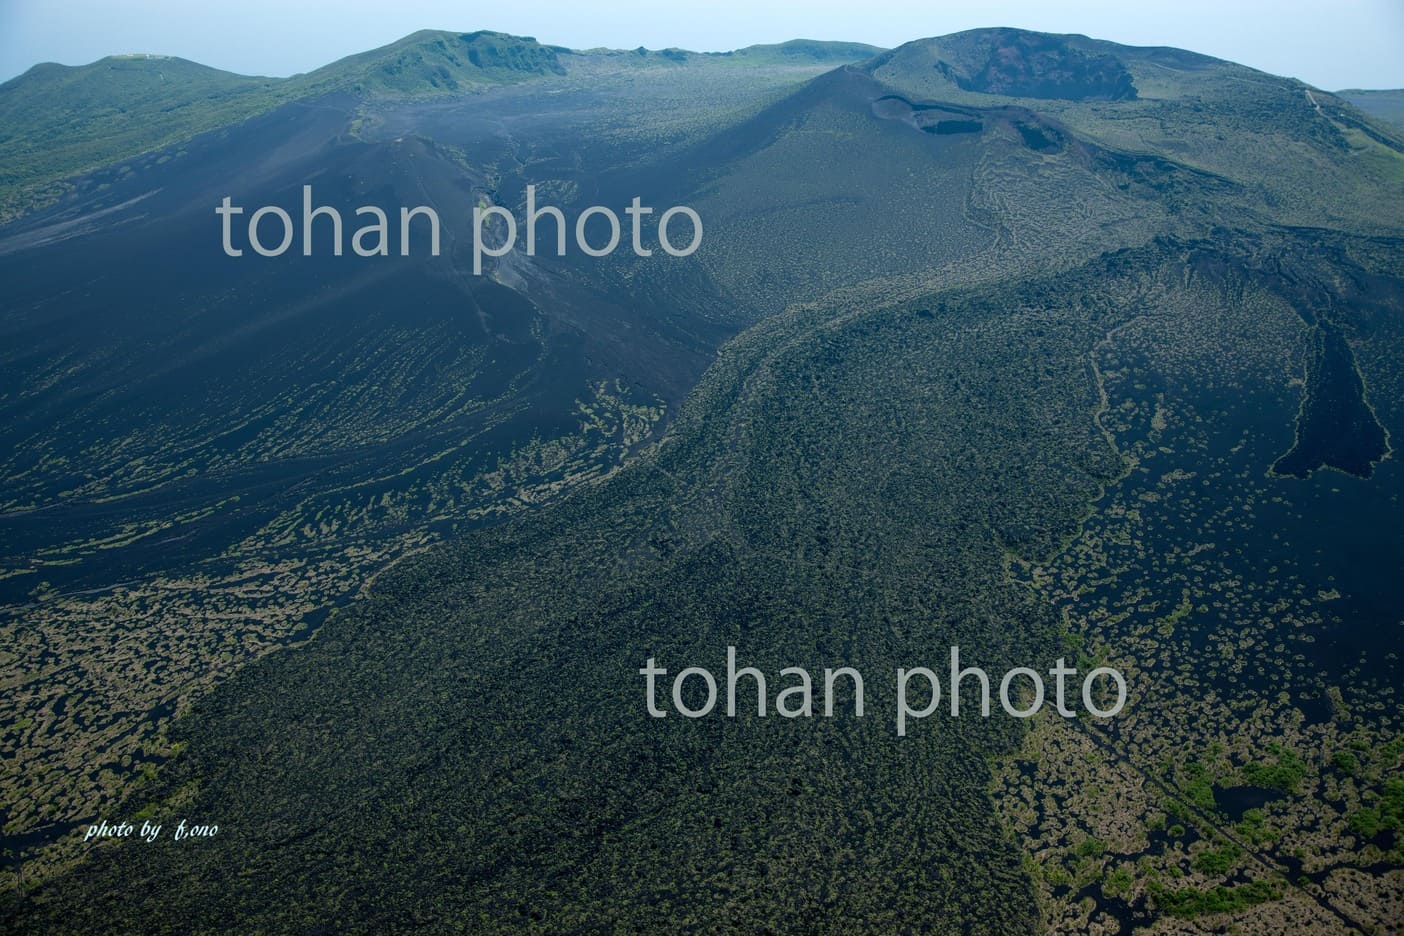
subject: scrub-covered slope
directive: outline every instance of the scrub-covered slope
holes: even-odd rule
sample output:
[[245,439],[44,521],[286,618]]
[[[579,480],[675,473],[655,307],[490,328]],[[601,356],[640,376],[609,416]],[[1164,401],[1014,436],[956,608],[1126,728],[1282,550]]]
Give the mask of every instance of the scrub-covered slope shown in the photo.
[[[45,594],[13,611],[38,720],[8,736],[25,753],[88,730],[96,697],[42,692],[53,657],[76,660],[71,625],[104,614],[162,624],[136,641],[133,659],[216,669],[157,718],[146,781],[112,770],[101,793],[70,783],[69,823],[121,798],[108,813],[219,824],[215,840],[74,849],[8,911],[17,928],[299,929],[333,920],[364,929],[640,929],[662,920],[710,929],[984,932],[1149,925],[1217,930],[1388,926],[1399,893],[1398,542],[1399,480],[1392,445],[1401,428],[1401,147],[1394,131],[1314,88],[1191,53],[1002,29],[921,41],[798,82],[783,51],[702,59],[687,53],[600,53],[567,75],[430,97],[299,102],[208,138],[209,154],[79,179],[68,199],[0,232],[20,300],[9,315],[14,431],[11,580],[44,556],[75,592],[136,578],[101,597]],[[296,205],[306,180],[331,204],[432,202],[446,218],[445,257],[369,262],[324,257],[226,263],[211,225],[214,197],[231,186],[217,152],[276,145],[279,156],[234,179],[248,202]],[[1129,708],[1115,719],[1015,718],[933,715],[894,735],[895,668],[945,669],[952,644],[986,671],[1109,664],[1128,674]],[[706,222],[705,243],[689,258],[510,254],[471,276],[471,206],[524,210],[528,185],[574,216],[590,205],[692,205]],[[771,679],[768,716],[649,717],[640,666],[726,668],[727,646]],[[174,593],[217,623],[264,598],[242,589],[247,578],[301,598],[314,639],[264,656],[271,642],[300,634],[285,607],[242,657],[169,602]],[[780,717],[785,667],[857,667],[867,679],[864,717],[841,695],[832,716]],[[167,582],[166,536],[202,537],[201,563]],[[139,292],[161,251],[188,257],[162,299]],[[111,732],[173,699],[153,680]],[[108,250],[120,261],[70,283],[57,271]]]

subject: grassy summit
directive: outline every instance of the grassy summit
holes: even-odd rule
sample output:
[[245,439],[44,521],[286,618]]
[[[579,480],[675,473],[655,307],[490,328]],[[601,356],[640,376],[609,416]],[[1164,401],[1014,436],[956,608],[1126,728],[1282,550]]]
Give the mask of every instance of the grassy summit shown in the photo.
[[0,220],[23,209],[28,202],[42,202],[57,192],[57,179],[185,139],[210,128],[239,122],[283,100],[285,83],[277,79],[240,76],[181,59],[161,56],[125,55],[105,58],[85,66],[71,67],[51,63],[38,65],[0,86]]

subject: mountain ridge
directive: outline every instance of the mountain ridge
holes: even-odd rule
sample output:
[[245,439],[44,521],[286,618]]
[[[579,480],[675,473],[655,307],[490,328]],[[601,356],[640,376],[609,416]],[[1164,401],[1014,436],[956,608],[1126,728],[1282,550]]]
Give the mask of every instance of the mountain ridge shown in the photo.
[[[1198,53],[1167,47],[1128,46],[1075,34],[1040,33],[1001,26],[913,40],[888,51],[862,43],[799,39],[726,51],[574,49],[487,29],[468,33],[427,29],[287,78],[241,75],[177,57],[137,53],[108,56],[86,65],[38,64],[0,85],[0,224],[62,195],[71,177],[140,154],[183,142],[200,132],[231,125],[287,102],[329,93],[381,96],[451,95],[544,78],[566,79],[574,66],[595,61],[626,67],[654,65],[816,66],[852,63],[882,78],[906,57],[927,55],[955,96],[994,95],[1016,100],[1056,99],[1070,93],[1106,100],[1132,100],[1140,93],[1131,75],[1117,61],[1182,68],[1230,67],[1258,75],[1268,74]],[[925,76],[907,91],[935,93],[941,89]],[[167,81],[164,71],[177,68],[180,80]]]
[[[860,44],[806,40],[747,47],[723,53],[695,53],[682,50],[575,50],[538,43],[535,39],[486,30],[467,33],[425,29],[368,51],[349,55],[315,69],[285,77],[246,76],[176,57],[140,53],[111,55],[81,66],[40,63],[0,85],[0,225],[39,204],[48,204],[68,189],[63,180],[137,155],[187,141],[196,134],[240,122],[288,102],[337,92],[367,97],[434,95],[477,92],[495,86],[568,74],[562,59],[581,61],[601,57],[617,63],[768,65],[849,61],[872,54],[877,48]],[[180,72],[174,81],[164,74],[172,67]]]

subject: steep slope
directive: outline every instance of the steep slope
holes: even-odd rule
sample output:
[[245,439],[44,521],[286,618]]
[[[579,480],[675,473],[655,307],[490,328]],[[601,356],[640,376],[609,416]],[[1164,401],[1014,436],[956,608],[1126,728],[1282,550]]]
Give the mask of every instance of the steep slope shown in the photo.
[[[232,128],[86,178],[59,204],[4,230],[0,271],[7,285],[0,406],[4,410],[3,613],[17,687],[6,747],[22,764],[5,796],[6,848],[63,838],[74,816],[95,808],[130,779],[122,761],[162,749],[157,735],[179,703],[237,665],[307,631],[387,563],[461,526],[484,524],[607,474],[644,440],[701,372],[712,349],[728,334],[726,306],[696,267],[676,263],[667,281],[637,279],[627,297],[557,275],[529,293],[469,272],[467,218],[487,189],[486,168],[419,136],[366,143],[349,136],[357,99],[322,98],[315,106],[294,102]],[[332,256],[329,248],[272,259],[224,256],[214,207],[226,193],[249,205],[280,204],[300,216],[303,183],[351,222],[356,205],[434,206],[443,220],[443,257],[431,258],[424,227],[411,257]]]

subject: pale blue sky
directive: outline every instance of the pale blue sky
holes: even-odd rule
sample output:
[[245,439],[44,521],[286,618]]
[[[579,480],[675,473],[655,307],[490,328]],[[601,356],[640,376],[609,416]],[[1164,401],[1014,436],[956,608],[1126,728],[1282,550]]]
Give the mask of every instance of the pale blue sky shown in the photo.
[[207,3],[188,0],[0,0],[0,81],[43,61],[82,64],[112,53],[141,52],[175,55],[241,73],[283,75],[306,71],[340,57],[390,42],[419,28],[490,29],[535,36],[544,42],[573,47],[681,47],[712,52],[793,38],[847,39],[885,46],[979,26],[1006,25],[1057,32],[1076,32],[1135,45],[1172,45],[1226,58],[1333,90],[1347,87],[1404,88],[1404,0],[1276,0],[1182,0],[1173,4],[1151,0],[931,0],[770,3],[760,0],[715,0],[694,4],[654,0],[599,3],[541,0],[496,3],[375,0],[245,0],[235,3]]

